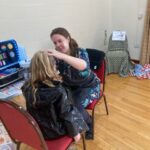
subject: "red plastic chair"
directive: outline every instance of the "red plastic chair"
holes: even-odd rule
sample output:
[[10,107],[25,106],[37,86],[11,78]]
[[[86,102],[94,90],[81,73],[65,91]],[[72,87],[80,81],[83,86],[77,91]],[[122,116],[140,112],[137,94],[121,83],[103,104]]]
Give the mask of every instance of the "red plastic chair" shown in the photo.
[[[74,142],[72,138],[68,136],[63,136],[59,138],[52,140],[45,141],[38,125],[31,115],[21,107],[14,103],[10,101],[9,102],[3,101],[0,100],[0,119],[4,125],[8,133],[11,138],[17,145],[17,149],[19,149],[21,143],[24,143],[36,149],[37,150],[65,150]],[[85,143],[83,135],[82,134],[83,142],[83,149],[86,150]]]
[[[93,136],[94,134],[94,116],[95,108],[97,104],[102,102],[102,98],[103,98],[105,105],[106,112],[107,116],[109,114],[108,109],[106,98],[105,93],[104,95],[105,85],[105,72],[106,68],[105,59],[105,53],[101,51],[94,49],[87,49],[87,50],[89,57],[91,69],[95,72],[100,79],[101,80],[100,87],[101,85],[100,98],[95,100],[86,107],[86,109],[92,111],[92,116],[93,132]],[[96,65],[98,64],[99,66]],[[94,140],[94,135],[93,138]],[[98,61],[100,62],[97,62]]]

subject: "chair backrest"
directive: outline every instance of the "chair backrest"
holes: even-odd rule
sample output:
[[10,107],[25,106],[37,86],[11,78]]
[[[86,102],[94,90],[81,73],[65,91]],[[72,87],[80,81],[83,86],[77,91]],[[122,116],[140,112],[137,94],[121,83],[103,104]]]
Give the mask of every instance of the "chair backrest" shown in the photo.
[[105,53],[102,51],[95,49],[88,49],[90,48],[86,49],[88,53],[89,57],[90,64],[90,68],[95,72],[100,79],[101,80],[101,84],[103,84],[103,90],[104,92],[105,77],[106,64],[105,63]]
[[36,122],[29,113],[25,111],[25,110],[14,103],[10,101],[9,102],[0,100],[0,120],[1,120],[13,141],[17,143],[18,142],[22,142],[33,147],[34,148],[38,150],[47,150],[47,147],[42,134]]

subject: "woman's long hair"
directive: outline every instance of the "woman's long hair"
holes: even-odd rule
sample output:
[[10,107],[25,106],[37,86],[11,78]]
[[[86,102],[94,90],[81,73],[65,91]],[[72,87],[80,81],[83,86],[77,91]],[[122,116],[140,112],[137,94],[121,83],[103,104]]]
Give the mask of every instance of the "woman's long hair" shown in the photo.
[[78,47],[78,45],[76,41],[72,38],[70,34],[65,28],[59,27],[54,29],[53,29],[50,35],[50,37],[51,37],[56,34],[59,34],[65,37],[65,38],[69,38],[70,40],[69,45],[71,52],[70,50],[71,56],[76,56],[77,51]]
[[53,56],[47,56],[49,55],[45,52],[43,51],[40,51],[36,52],[31,60],[30,68],[31,76],[29,83],[32,87],[32,91],[34,98],[34,105],[36,101],[35,95],[37,90],[38,83],[42,82],[43,83],[49,86],[50,87],[54,87],[53,81],[56,80],[60,80],[61,82],[61,77],[59,75],[57,70],[56,69],[56,64],[55,60]]

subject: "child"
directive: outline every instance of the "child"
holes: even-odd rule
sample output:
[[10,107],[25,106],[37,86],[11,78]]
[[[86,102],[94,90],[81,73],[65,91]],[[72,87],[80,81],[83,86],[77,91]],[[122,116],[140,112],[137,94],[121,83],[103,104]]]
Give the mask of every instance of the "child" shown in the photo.
[[86,124],[83,119],[82,116],[72,103],[71,95],[70,94],[69,90],[65,87],[63,86],[61,78],[58,73],[55,62],[53,56],[49,56],[43,51],[38,51],[32,58],[30,67],[31,75],[30,79],[23,85],[22,90],[26,100],[27,111],[32,115],[39,125],[45,139],[51,139],[64,135],[68,134],[71,137],[77,142],[80,138],[80,134],[81,132],[86,130],[87,128]]

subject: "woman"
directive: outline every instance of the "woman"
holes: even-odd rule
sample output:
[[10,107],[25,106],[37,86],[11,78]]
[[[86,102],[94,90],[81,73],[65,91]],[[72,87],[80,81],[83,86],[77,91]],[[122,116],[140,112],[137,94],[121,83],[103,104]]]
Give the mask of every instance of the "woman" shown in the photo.
[[79,49],[78,45],[75,40],[71,38],[71,36],[68,31],[64,28],[57,28],[51,31],[50,37],[54,44],[56,50],[48,50],[48,55],[50,56],[54,56],[57,60],[57,65],[61,75],[63,78],[64,83],[71,88],[74,102],[79,111],[81,112],[85,120],[88,125],[90,130],[86,133],[86,138],[88,139],[93,139],[92,122],[91,117],[85,109],[85,107],[95,99],[98,99],[100,95],[100,82],[97,76],[91,71],[89,61],[88,55],[86,51],[86,49],[80,48]]
[[40,51],[36,53],[35,54],[31,61],[30,69],[31,71],[31,77],[29,81],[25,83],[23,87],[22,88],[23,93],[26,99],[26,102],[27,110],[35,119],[39,125],[40,128],[46,140],[47,139],[51,139],[64,135],[68,134],[70,136],[77,142],[80,138],[80,134],[81,132],[86,130],[87,126],[82,116],[77,109],[73,106],[72,101],[72,99],[68,89],[63,86],[61,78],[58,74],[58,72],[56,68],[56,64],[54,59],[53,56],[48,56],[47,53],[43,52],[44,51]]

